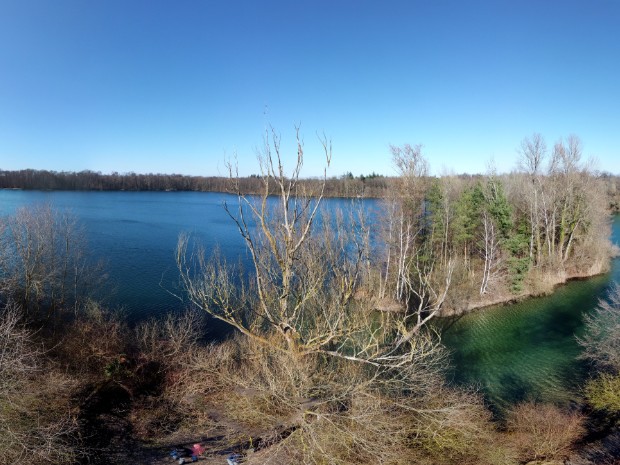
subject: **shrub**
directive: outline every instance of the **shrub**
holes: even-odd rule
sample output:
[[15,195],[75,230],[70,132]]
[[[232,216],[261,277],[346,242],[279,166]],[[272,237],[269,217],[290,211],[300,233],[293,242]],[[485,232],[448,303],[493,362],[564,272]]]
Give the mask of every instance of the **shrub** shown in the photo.
[[114,368],[122,354],[126,353],[127,343],[131,339],[127,326],[119,315],[106,310],[97,302],[89,301],[82,312],[67,328],[55,350],[60,362],[64,364],[74,373],[84,379],[97,380],[100,376],[115,374]]
[[620,412],[620,376],[616,375],[602,374],[599,378],[589,381],[586,386],[585,391],[586,397],[590,405],[596,409],[601,410],[605,410],[609,412]]
[[585,432],[584,425],[584,416],[576,412],[567,412],[551,404],[542,404],[531,402],[526,402],[514,407],[508,416],[507,422],[509,435],[525,461],[544,459],[550,460],[563,458],[567,455],[575,441],[582,437]]
[[59,464],[72,463],[76,454],[75,443],[75,435],[77,427],[71,405],[71,396],[74,384],[71,379],[47,366],[44,354],[37,346],[32,333],[21,325],[19,312],[16,307],[10,305],[0,310],[0,462],[5,463],[19,463],[27,458],[31,463],[50,464]]
[[589,359],[599,370],[609,372],[616,373],[620,372],[620,286],[614,283],[607,300],[601,299],[597,307],[591,315],[586,315],[585,320],[586,331],[584,337],[578,341],[584,350],[583,358]]

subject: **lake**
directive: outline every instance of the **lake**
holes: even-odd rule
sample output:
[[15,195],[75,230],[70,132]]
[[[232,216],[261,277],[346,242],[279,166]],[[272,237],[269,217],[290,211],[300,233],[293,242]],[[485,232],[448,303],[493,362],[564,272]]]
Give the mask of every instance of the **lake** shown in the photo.
[[16,191],[0,191],[0,214],[10,214],[19,207],[36,204],[49,203],[57,209],[70,211],[84,227],[89,251],[94,258],[103,260],[105,269],[108,275],[105,303],[112,306],[121,306],[132,319],[136,319],[169,311],[177,311],[183,304],[169,292],[175,290],[178,282],[174,254],[179,233],[183,231],[195,233],[204,243],[207,248],[213,248],[217,244],[228,257],[245,252],[242,240],[237,234],[231,234],[230,220],[222,207],[224,201],[235,198],[222,194],[208,194],[177,192],[64,192]]
[[[473,312],[448,323],[442,341],[452,352],[453,366],[451,376],[457,384],[473,386],[481,390],[490,404],[500,411],[514,402],[525,400],[537,400],[566,404],[579,398],[581,385],[587,376],[587,365],[578,359],[581,350],[574,337],[583,334],[583,315],[595,308],[599,298],[604,297],[613,281],[620,282],[620,259],[613,259],[610,273],[585,280],[573,281],[558,287],[551,296],[531,298],[517,304],[496,306]],[[616,214],[612,229],[612,242],[620,244],[620,216]]]
[[[233,208],[237,205],[237,196],[222,193],[184,192],[121,192],[0,190],[0,216],[14,213],[19,207],[49,203],[56,209],[71,212],[84,228],[89,250],[95,260],[102,259],[108,276],[106,287],[101,293],[105,303],[112,307],[122,307],[131,321],[146,317],[184,309],[184,304],[171,293],[178,292],[178,275],[174,258],[179,233],[189,233],[203,244],[208,254],[218,248],[229,261],[236,263],[239,259],[249,265],[249,257],[244,243],[233,222],[224,209],[224,203],[228,202]],[[325,205],[337,208],[351,208],[351,199],[324,199]],[[365,205],[368,211],[378,204],[376,200],[366,200]]]
[[[0,190],[0,215],[10,214],[22,206],[50,203],[56,208],[71,211],[84,227],[89,249],[95,258],[104,259],[108,277],[108,287],[103,290],[108,305],[113,307],[121,305],[132,320],[182,309],[185,305],[170,293],[177,291],[178,284],[174,253],[179,233],[186,232],[194,234],[209,252],[219,247],[223,255],[236,262],[238,256],[243,262],[249,260],[243,241],[223,207],[224,201],[236,206],[236,196],[226,194],[189,192],[55,192]],[[568,402],[578,397],[578,388],[586,375],[584,365],[577,360],[579,349],[574,337],[581,332],[584,313],[592,310],[600,297],[604,296],[612,280],[620,281],[620,261],[614,260],[610,274],[560,286],[552,296],[530,299],[518,304],[499,306],[471,313],[448,324],[442,341],[452,352],[453,368],[450,376],[455,383],[475,386],[483,392],[490,404],[499,409],[516,401],[529,398],[557,402]],[[344,199],[325,199],[326,206],[347,208],[352,201]],[[620,217],[615,216],[612,239],[620,244]],[[379,205],[376,200],[367,200],[364,207],[372,213]]]

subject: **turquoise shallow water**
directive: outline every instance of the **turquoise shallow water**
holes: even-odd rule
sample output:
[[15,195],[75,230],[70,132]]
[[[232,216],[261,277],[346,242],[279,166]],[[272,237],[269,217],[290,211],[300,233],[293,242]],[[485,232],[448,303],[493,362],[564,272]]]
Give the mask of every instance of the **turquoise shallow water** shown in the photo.
[[[520,303],[493,307],[474,312],[450,322],[444,321],[446,328],[443,334],[443,342],[452,352],[451,378],[456,384],[474,386],[481,391],[492,406],[500,411],[511,404],[523,400],[537,400],[564,403],[579,399],[580,387],[587,376],[587,365],[578,359],[580,349],[575,337],[581,335],[583,328],[583,315],[595,308],[600,297],[604,297],[612,281],[620,281],[620,260],[614,259],[610,273],[587,280],[574,281],[560,287],[550,296],[529,299]],[[612,241],[620,244],[620,217],[616,216],[613,223]]]

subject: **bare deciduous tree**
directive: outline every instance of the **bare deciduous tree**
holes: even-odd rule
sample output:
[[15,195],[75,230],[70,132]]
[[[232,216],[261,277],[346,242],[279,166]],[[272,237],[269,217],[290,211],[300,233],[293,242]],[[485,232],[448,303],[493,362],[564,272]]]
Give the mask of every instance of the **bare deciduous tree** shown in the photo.
[[404,316],[395,322],[400,332],[399,344],[409,341],[430,320],[439,314],[450,287],[455,261],[446,248],[442,250],[445,255],[436,256],[429,233],[425,198],[428,187],[428,164],[421,151],[421,145],[399,147],[391,146],[393,161],[400,175],[399,191],[386,200],[388,206],[387,229],[385,236],[385,259],[386,265],[381,280],[378,310],[398,308],[395,302],[401,305]]
[[[370,362],[379,355],[379,331],[367,331],[374,323],[373,317],[363,310],[364,303],[353,299],[362,281],[364,263],[368,253],[368,237],[362,220],[352,220],[353,228],[345,228],[343,218],[326,217],[318,224],[325,175],[316,192],[307,192],[298,182],[304,158],[303,144],[297,132],[297,162],[290,177],[284,171],[279,138],[273,130],[266,141],[264,152],[259,158],[263,184],[263,194],[260,198],[250,197],[238,191],[238,205],[235,211],[226,206],[248,248],[253,267],[251,280],[245,282],[221,259],[208,260],[201,249],[188,250],[188,237],[182,236],[176,253],[183,284],[192,302],[216,318],[228,323],[246,336],[280,350],[292,351],[301,354],[320,353]],[[323,140],[323,150],[328,165],[331,157],[329,143]],[[274,342],[274,334],[286,343],[281,347]],[[231,166],[231,178],[236,180],[236,174]],[[361,335],[372,336],[361,343]],[[277,195],[270,197],[274,189]]]
[[555,460],[566,458],[575,442],[585,434],[584,416],[577,412],[566,412],[551,404],[538,404],[531,402],[517,405],[509,412],[508,421],[508,429],[512,436],[510,438],[516,445],[521,455],[525,461],[542,459]]
[[[530,221],[531,229],[530,238],[530,259],[534,259],[534,250],[537,254],[535,263],[539,264],[541,260],[542,246],[540,228],[540,221],[539,198],[541,195],[542,184],[541,186],[542,167],[546,154],[547,149],[545,140],[540,134],[534,133],[531,138],[526,138],[522,140],[520,150],[521,158],[519,162],[521,168],[530,178],[531,186],[529,203],[530,209]],[[544,215],[545,224],[548,224],[549,218]],[[545,208],[542,212],[546,212]]]
[[500,253],[499,234],[496,225],[488,211],[484,210],[482,214],[483,233],[482,238],[483,245],[481,251],[484,265],[483,270],[482,279],[480,287],[480,295],[487,293],[488,288],[494,277],[497,273],[500,261]]
[[43,205],[30,208],[21,208],[13,215],[8,217],[0,229],[0,246],[2,254],[0,261],[0,288],[28,311],[37,311],[46,310],[50,312],[59,307],[77,308],[84,299],[90,288],[98,283],[97,268],[88,264],[84,244],[84,235],[74,217],[70,213],[57,211],[49,205]]
[[[410,311],[391,314],[376,311],[375,297],[365,277],[370,276],[368,231],[363,220],[346,221],[334,214],[318,219],[326,175],[314,193],[306,192],[298,182],[304,159],[304,147],[297,131],[297,161],[291,175],[285,174],[279,137],[271,130],[259,159],[264,193],[256,199],[237,191],[238,207],[225,206],[246,243],[252,263],[251,279],[246,280],[220,259],[208,260],[203,249],[190,247],[188,237],[181,236],[176,256],[182,283],[191,301],[214,317],[229,324],[241,334],[232,343],[236,356],[208,364],[210,375],[190,384],[194,392],[209,392],[214,409],[223,409],[228,422],[260,436],[261,445],[271,444],[265,463],[275,463],[279,459],[304,463],[406,463],[427,444],[429,448],[451,450],[452,437],[460,436],[479,420],[464,420],[481,405],[445,387],[441,373],[445,365],[444,353],[431,333],[422,330],[427,321],[437,314],[450,283],[450,267],[442,275],[422,255],[422,247],[415,242],[415,229],[421,225],[403,214],[396,218],[398,249],[393,256],[397,267],[395,292],[402,287],[411,301]],[[398,161],[413,178],[407,188],[418,189],[416,178],[425,170],[418,151],[412,149]],[[330,144],[323,139],[324,153],[328,166],[331,158]],[[236,179],[236,170],[231,166],[231,179]]]

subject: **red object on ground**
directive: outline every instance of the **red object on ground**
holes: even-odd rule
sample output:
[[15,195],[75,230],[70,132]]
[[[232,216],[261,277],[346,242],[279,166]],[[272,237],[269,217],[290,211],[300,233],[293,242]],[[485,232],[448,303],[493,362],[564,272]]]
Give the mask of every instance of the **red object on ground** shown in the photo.
[[200,444],[197,443],[192,446],[192,455],[200,455],[204,453],[205,452],[205,448]]

